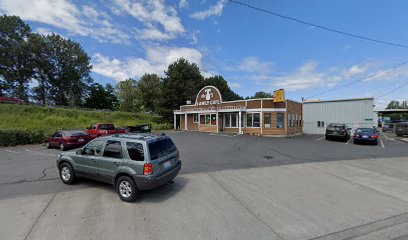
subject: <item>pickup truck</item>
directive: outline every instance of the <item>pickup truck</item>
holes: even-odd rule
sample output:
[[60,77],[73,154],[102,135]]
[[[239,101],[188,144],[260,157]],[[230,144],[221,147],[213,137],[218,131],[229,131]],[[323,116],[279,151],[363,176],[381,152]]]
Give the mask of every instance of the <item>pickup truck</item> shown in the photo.
[[115,124],[105,123],[98,123],[89,127],[85,132],[93,138],[104,136],[118,134],[127,132],[124,130],[126,129],[116,129],[114,125]]

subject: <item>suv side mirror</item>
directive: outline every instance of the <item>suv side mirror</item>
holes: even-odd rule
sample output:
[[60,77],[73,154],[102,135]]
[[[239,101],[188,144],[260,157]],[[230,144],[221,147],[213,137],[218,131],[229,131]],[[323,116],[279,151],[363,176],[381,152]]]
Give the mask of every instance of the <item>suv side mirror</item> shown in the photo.
[[78,155],[82,155],[83,148],[82,150],[82,148],[76,151],[77,156]]

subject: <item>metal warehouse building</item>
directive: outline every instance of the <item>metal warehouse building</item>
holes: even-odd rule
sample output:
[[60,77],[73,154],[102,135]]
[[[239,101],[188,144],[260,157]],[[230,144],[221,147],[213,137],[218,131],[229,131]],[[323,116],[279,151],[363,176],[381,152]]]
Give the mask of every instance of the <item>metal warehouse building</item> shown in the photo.
[[303,102],[303,133],[310,134],[324,134],[328,124],[333,123],[343,123],[355,129],[359,127],[373,127],[376,123],[374,117],[374,98],[356,98],[354,99],[326,100],[328,101],[320,100],[309,100]]

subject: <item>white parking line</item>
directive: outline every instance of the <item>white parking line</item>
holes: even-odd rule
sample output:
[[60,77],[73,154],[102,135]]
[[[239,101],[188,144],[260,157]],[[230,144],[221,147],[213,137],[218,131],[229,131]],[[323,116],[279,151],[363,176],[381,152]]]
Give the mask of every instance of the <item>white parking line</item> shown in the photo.
[[18,154],[18,152],[10,150],[5,150],[3,151],[8,152]]
[[384,134],[381,134],[388,140],[390,140],[390,138],[386,137],[388,136]]
[[353,138],[351,136],[349,139],[345,144],[346,145],[348,145]]
[[380,139],[380,141],[382,148],[386,148],[385,147],[384,143],[382,139]]
[[315,142],[319,141],[325,138],[325,136],[322,137],[317,139],[316,138]]

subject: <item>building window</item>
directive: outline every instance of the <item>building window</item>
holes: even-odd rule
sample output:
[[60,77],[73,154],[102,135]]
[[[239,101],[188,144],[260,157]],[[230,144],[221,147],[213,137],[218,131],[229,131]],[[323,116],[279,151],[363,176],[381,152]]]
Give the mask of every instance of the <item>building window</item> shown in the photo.
[[260,127],[260,113],[247,113],[247,127]]
[[193,123],[198,123],[198,114],[194,114],[193,117]]
[[264,127],[267,128],[271,128],[271,113],[264,113]]
[[298,127],[298,116],[296,113],[295,118],[295,127]]
[[216,124],[217,119],[216,114],[211,114],[211,125],[216,125],[217,123]]
[[292,121],[291,126],[294,127],[295,127],[295,114],[292,114]]
[[205,115],[200,115],[200,123],[201,125],[205,125]]
[[282,113],[277,113],[277,128],[284,128],[284,114]]
[[225,114],[225,127],[227,128],[231,128],[229,127],[233,128],[238,127],[238,117],[236,113],[233,113],[229,114]]
[[291,114],[286,115],[288,116],[288,127],[292,127],[291,122],[292,124],[291,118]]
[[245,114],[241,114],[241,127],[244,127],[245,125]]
[[299,127],[302,127],[302,120],[301,122],[302,118],[302,115],[299,115]]
[[317,121],[317,127],[323,127],[324,129],[325,125],[324,121]]

